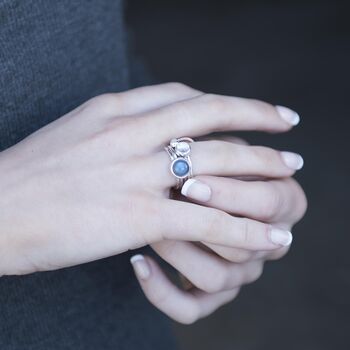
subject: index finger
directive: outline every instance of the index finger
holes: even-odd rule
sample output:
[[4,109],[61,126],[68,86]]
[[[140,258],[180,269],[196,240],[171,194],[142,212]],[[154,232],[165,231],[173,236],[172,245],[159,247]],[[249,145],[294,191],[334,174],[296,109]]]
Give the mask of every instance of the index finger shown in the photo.
[[261,101],[235,97],[207,94],[203,94],[186,100],[180,101],[144,114],[143,123],[145,135],[151,135],[154,139],[154,130],[157,130],[157,140],[163,143],[173,138],[184,136],[188,136],[192,137],[205,135],[210,133],[219,131],[248,130],[254,130],[270,132],[284,132],[288,130],[299,121],[299,117],[297,113],[285,107],[275,106],[269,104]]

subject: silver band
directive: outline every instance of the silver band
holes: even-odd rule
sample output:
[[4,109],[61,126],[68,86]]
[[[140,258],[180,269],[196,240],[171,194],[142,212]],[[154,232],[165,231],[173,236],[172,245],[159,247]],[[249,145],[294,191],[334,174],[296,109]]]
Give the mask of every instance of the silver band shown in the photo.
[[191,160],[190,155],[191,150],[190,143],[194,142],[192,138],[186,137],[182,137],[180,138],[172,139],[169,144],[170,145],[165,146],[165,149],[171,159],[170,170],[173,175],[177,180],[177,185],[176,183],[175,189],[181,188],[184,182],[188,179],[192,177],[192,164]]

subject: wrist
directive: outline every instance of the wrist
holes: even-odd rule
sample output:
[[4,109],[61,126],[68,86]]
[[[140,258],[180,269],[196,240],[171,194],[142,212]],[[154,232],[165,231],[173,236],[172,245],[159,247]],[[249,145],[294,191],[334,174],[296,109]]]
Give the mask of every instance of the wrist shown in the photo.
[[14,163],[9,156],[9,152],[5,151],[0,153],[0,276],[3,275],[20,274],[25,273],[26,267],[21,265],[23,264],[19,250],[21,239],[21,231],[25,230],[25,226],[21,213],[21,188],[20,171],[15,169]]

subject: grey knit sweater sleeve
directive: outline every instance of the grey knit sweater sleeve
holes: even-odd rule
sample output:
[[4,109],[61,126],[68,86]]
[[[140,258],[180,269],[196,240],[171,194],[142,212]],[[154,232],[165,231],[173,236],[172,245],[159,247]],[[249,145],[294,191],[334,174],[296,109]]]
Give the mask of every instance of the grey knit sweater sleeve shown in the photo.
[[[24,0],[0,0],[0,151],[10,147],[34,131],[69,111],[91,97],[106,92],[130,89],[129,68],[126,50],[122,5],[120,0]],[[128,253],[83,265],[51,272],[44,272],[23,276],[4,276],[0,278],[0,350],[49,350],[72,349],[76,350],[143,349],[172,349],[172,340],[166,319],[144,299],[130,267]]]

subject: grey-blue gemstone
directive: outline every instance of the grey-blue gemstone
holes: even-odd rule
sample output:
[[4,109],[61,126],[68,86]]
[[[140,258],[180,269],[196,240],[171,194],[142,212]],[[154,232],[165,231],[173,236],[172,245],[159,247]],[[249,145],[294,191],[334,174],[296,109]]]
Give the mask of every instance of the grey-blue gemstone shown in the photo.
[[188,174],[189,170],[189,165],[186,160],[182,159],[179,159],[174,162],[172,167],[173,173],[177,176],[182,177]]

